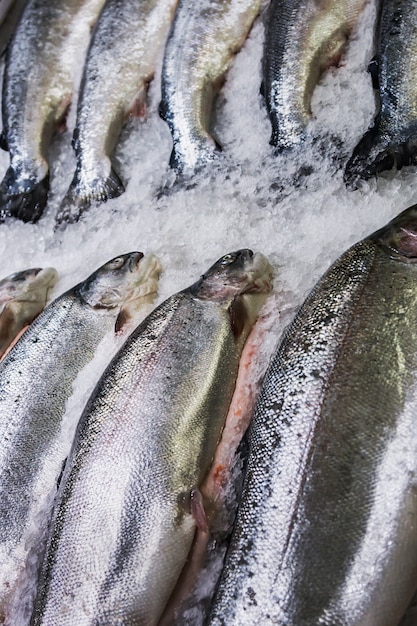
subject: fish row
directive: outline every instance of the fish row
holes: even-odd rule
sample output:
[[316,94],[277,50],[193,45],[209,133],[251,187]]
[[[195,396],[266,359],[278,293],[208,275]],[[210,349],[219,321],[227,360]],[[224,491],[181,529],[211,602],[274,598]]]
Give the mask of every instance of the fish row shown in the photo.
[[[29,0],[7,50],[2,102],[3,120],[2,146],[10,152],[10,165],[1,185],[1,210],[3,217],[13,215],[25,221],[38,221],[46,205],[49,186],[48,149],[53,131],[63,123],[70,103],[79,59],[86,55],[79,96],[73,142],[76,158],[76,167],[73,179],[56,217],[58,223],[77,221],[84,210],[93,203],[116,197],[124,192],[125,187],[111,160],[122,126],[129,115],[144,116],[147,85],[152,78],[172,20],[163,58],[160,114],[170,127],[173,143],[170,164],[181,181],[219,158],[220,145],[210,132],[210,121],[214,98],[236,52],[240,49],[260,8],[260,0],[238,0],[193,2],[189,0],[82,0]],[[298,148],[308,134],[312,93],[323,70],[339,60],[366,0],[348,0],[319,3],[312,0],[271,0],[265,14],[265,43],[263,59],[263,92],[272,127],[271,143],[279,151]],[[351,188],[384,169],[414,162],[416,117],[414,103],[413,55],[416,42],[417,5],[414,1],[381,0],[380,6],[377,62],[372,73],[380,98],[380,110],[371,129],[359,143],[346,167],[345,182]],[[89,29],[95,24],[88,49]]]
[[[416,260],[417,206],[412,206],[385,226],[345,252],[318,282],[285,332],[267,372],[249,432],[246,475],[231,540],[206,625],[285,624],[291,626],[397,626],[417,586],[417,522],[416,331],[417,289]],[[243,344],[271,285],[271,269],[264,256],[244,250],[224,256],[195,283],[162,303],[135,329],[105,371],[81,415],[61,478],[40,568],[31,624],[63,624],[158,624],[189,554],[196,530],[207,534],[207,503],[202,497],[201,485],[210,466],[231,399]],[[29,551],[39,550],[32,522],[56,482],[66,455],[59,434],[69,382],[90,357],[105,328],[113,327],[122,300],[132,301],[132,285],[151,279],[152,289],[141,287],[142,294],[154,291],[159,265],[153,257],[147,263],[139,252],[116,258],[46,308],[0,364],[1,440],[0,486],[2,602],[5,623],[13,623],[8,607],[13,606]],[[127,292],[120,286],[120,274],[129,283]]]
[[[65,407],[75,377],[92,358],[100,340],[113,329],[119,330],[129,312],[155,296],[160,266],[155,256],[135,252],[117,257],[48,305],[0,363],[0,612],[4,624],[17,624],[33,562],[40,568],[34,607],[21,623],[60,625],[110,623],[157,624],[190,552],[196,527],[203,528],[208,524],[200,488],[212,461],[234,390],[240,356],[247,337],[272,286],[272,268],[264,256],[245,249],[223,256],[194,284],[167,299],[139,324],[107,367],[87,403],[79,421],[65,415]],[[50,510],[57,482],[59,486],[51,521]]]

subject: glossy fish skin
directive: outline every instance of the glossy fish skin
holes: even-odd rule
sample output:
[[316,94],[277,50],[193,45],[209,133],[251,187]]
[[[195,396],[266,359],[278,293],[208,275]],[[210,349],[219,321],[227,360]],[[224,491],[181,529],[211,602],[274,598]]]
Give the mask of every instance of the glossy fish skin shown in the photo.
[[175,15],[166,47],[162,73],[162,98],[160,108],[161,117],[168,123],[173,141],[173,150],[171,155],[170,164],[179,174],[191,175],[212,160],[217,158],[216,153],[220,147],[210,133],[210,120],[214,96],[222,81],[235,55],[240,49],[260,8],[260,0],[201,0],[197,2],[190,0],[180,0]]
[[[121,307],[135,296],[137,290],[143,290],[142,275],[148,276],[148,262],[141,252],[134,252],[112,259],[84,281],[55,300],[42,312],[0,364],[0,619],[7,611],[7,603],[34,538],[37,517],[45,507],[47,495],[54,485],[68,451],[66,443],[60,437],[65,404],[72,391],[72,384],[77,374],[92,358],[100,340],[114,328]],[[159,264],[154,268],[159,272]]]
[[417,53],[417,1],[383,0],[379,28],[379,39],[377,51],[380,110],[375,118],[373,126],[368,130],[355,148],[346,166],[344,180],[349,188],[356,189],[361,179],[367,180],[381,172],[395,167],[400,170],[403,165],[415,164],[417,160],[417,71],[415,60]]
[[267,373],[250,432],[248,467],[232,538],[207,624],[214,626],[240,626],[278,624],[289,626],[397,626],[413,594],[417,577],[417,426],[416,420],[417,392],[417,204],[342,255],[315,286],[288,328]]
[[36,222],[40,217],[45,207],[49,188],[49,166],[47,160],[47,152],[53,132],[65,117],[70,101],[76,73],[76,65],[87,43],[88,30],[94,23],[105,0],[29,0],[25,8],[7,51],[3,88],[2,107],[3,127],[2,144],[10,152],[10,165],[0,187],[0,213],[3,217],[14,216],[26,222]]
[[0,281],[0,360],[9,346],[25,326],[29,325],[43,309],[46,303],[49,290],[55,285],[57,278],[57,271],[52,268],[40,269],[39,267],[15,273]]
[[265,39],[263,61],[263,88],[266,104],[272,127],[271,145],[276,146],[279,151],[297,146],[303,142],[306,136],[306,127],[311,117],[311,97],[322,72],[339,59],[366,0],[272,0],[265,16]]
[[124,192],[123,184],[112,166],[110,158],[124,123],[129,114],[140,115],[145,108],[147,85],[153,77],[157,60],[171,23],[176,0],[112,0],[107,2],[95,27],[87,57],[78,104],[76,128],[74,134],[74,145],[77,161],[76,172],[56,218],[58,223],[77,221],[81,213],[94,201],[103,202]]
[[139,624],[146,626],[157,623],[189,553],[197,522],[189,510],[200,510],[197,491],[211,462],[233,392],[241,350],[259,309],[271,287],[271,268],[265,257],[243,250],[223,257],[193,286],[172,296],[151,313],[133,333],[103,375],[80,420],[74,444],[63,475],[40,579],[32,624],[55,624],[56,614],[61,617],[60,625]]

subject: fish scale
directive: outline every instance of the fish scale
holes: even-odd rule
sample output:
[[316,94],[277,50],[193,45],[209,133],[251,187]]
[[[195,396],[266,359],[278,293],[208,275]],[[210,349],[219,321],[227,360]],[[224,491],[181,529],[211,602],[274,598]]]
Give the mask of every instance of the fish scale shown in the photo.
[[249,435],[249,456],[247,473],[233,533],[207,625],[240,626],[277,623],[289,626],[396,626],[410,601],[417,578],[417,424],[414,416],[417,403],[417,274],[415,245],[408,231],[416,232],[416,207],[412,207],[386,228],[352,247],[333,265],[310,294],[286,332],[266,376]]
[[162,74],[161,114],[169,126],[173,141],[173,148],[170,164],[179,174],[190,175],[216,157],[216,151],[219,147],[210,133],[210,120],[214,96],[230,65],[234,55],[241,47],[260,8],[260,0],[202,0],[198,2],[191,0],[180,0],[175,15],[165,50]]
[[46,510],[49,494],[54,486],[69,448],[65,438],[65,431],[70,425],[62,423],[66,402],[72,391],[72,384],[79,372],[93,357],[99,341],[115,327],[115,323],[124,300],[135,296],[135,288],[145,289],[140,279],[145,275],[155,291],[154,277],[142,273],[142,262],[152,275],[151,268],[155,262],[155,270],[159,273],[159,264],[150,257],[149,264],[142,259],[142,253],[132,253],[116,258],[98,270],[87,279],[52,302],[38,317],[0,364],[0,622],[7,610],[7,606],[30,549],[40,534],[39,517]]
[[311,117],[311,100],[313,92],[323,70],[338,60],[345,46],[349,35],[356,21],[367,0],[272,0],[265,17],[265,40],[263,62],[263,88],[266,104],[272,127],[271,144],[281,150],[295,147],[306,139],[306,127]]
[[[134,331],[103,375],[88,403],[79,424],[73,447],[63,476],[39,583],[32,624],[55,625],[56,615],[62,616],[60,624],[94,625],[110,623],[152,625],[157,623],[186,561],[196,528],[192,499],[211,463],[234,389],[241,350],[259,309],[271,285],[270,266],[263,257],[245,250],[223,258],[224,270],[220,261],[192,287],[171,297],[163,303]],[[234,330],[229,309],[238,298],[239,331]]]

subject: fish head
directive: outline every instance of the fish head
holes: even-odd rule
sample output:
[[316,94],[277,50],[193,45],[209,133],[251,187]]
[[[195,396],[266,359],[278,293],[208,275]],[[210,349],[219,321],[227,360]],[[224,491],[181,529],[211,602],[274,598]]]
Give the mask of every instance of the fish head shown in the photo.
[[215,301],[227,301],[239,295],[250,293],[269,293],[272,288],[272,268],[265,256],[260,253],[255,254],[249,249],[242,249],[223,256],[212,265],[190,289],[194,296]]
[[385,226],[370,236],[370,239],[387,249],[392,257],[407,263],[412,263],[417,261],[417,203],[403,211]]
[[117,326],[118,331],[131,316],[132,312],[155,298],[157,291],[157,285],[161,270],[160,262],[155,255],[149,255],[145,257],[143,253],[137,251],[118,256],[104,264],[76,288],[82,300],[94,309],[121,309]]
[[246,336],[258,316],[259,312],[272,288],[273,269],[266,257],[260,253],[254,254],[250,249],[242,249],[225,255],[213,264],[190,289],[192,295],[200,299],[224,304],[228,311],[233,332],[236,338]]
[[3,303],[13,299],[25,290],[30,282],[41,272],[41,268],[33,268],[13,273],[0,281],[0,302]]
[[38,303],[44,306],[47,298],[48,291],[55,285],[58,276],[57,271],[53,268],[31,268],[31,269],[20,271],[13,274],[0,281],[0,308],[10,302],[23,302]]

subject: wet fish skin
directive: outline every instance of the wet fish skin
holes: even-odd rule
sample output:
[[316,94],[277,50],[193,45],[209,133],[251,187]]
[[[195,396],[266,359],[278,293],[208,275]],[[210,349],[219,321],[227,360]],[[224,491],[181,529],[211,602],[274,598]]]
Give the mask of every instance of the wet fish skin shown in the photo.
[[135,330],[106,371],[87,405],[79,423],[75,441],[63,475],[40,579],[32,624],[52,624],[59,614],[62,626],[75,623],[79,626],[115,623],[150,625],[156,624],[186,560],[196,528],[196,519],[190,512],[196,492],[211,462],[233,391],[240,353],[246,337],[271,286],[271,269],[265,257],[243,250],[223,257],[195,284],[165,301]]
[[380,108],[372,127],[367,131],[354,149],[345,169],[344,180],[348,188],[356,190],[361,179],[367,180],[383,171],[395,167],[400,170],[404,165],[416,164],[417,160],[417,72],[415,66],[415,60],[417,52],[417,1],[403,2],[397,0],[383,0],[379,24],[379,33],[377,49],[378,67],[378,77]]
[[86,45],[86,32],[93,24],[105,0],[28,0],[13,37],[7,49],[2,101],[3,132],[2,144],[10,152],[10,165],[0,186],[0,214],[3,219],[9,216],[14,216],[26,222],[36,222],[41,216],[46,204],[49,187],[49,166],[47,160],[47,152],[53,132],[64,118],[69,105],[76,71],[74,66]]
[[57,271],[53,268],[33,268],[28,270],[17,272],[0,281],[0,360],[14,339],[18,336],[25,326],[29,325],[43,309],[46,303],[49,290],[55,285],[57,278]]
[[154,74],[156,62],[171,23],[176,0],[115,0],[105,5],[94,30],[84,70],[78,106],[76,127],[74,133],[74,145],[77,161],[76,172],[56,217],[57,223],[77,221],[82,213],[93,202],[103,202],[124,193],[124,185],[113,168],[110,158],[124,123],[129,114],[140,115],[145,109],[147,86]]
[[397,626],[413,594],[417,572],[417,427],[415,418],[417,398],[417,308],[417,204],[342,255],[317,284],[288,328],[267,373],[250,432],[248,467],[232,539],[206,625],[219,626],[283,624],[293,626]]
[[[133,252],[115,258],[100,268],[84,281],[55,300],[42,312],[0,364],[0,621],[7,612],[7,606],[29,550],[40,530],[35,528],[47,503],[49,492],[53,489],[63,461],[68,453],[68,437],[61,438],[62,419],[66,402],[72,391],[72,384],[77,374],[91,359],[100,340],[115,327],[116,321],[126,303],[135,297],[136,289],[144,290],[141,280],[144,273],[149,279],[149,264],[153,263],[159,275],[159,263],[154,256],[144,258],[141,252]],[[150,282],[150,286],[155,289],[155,280]]]
[[210,133],[210,120],[214,96],[222,81],[235,55],[241,47],[260,8],[260,0],[204,0],[197,2],[190,0],[179,0],[178,5],[165,50],[162,74],[162,96],[160,108],[161,117],[166,121],[170,129],[173,141],[173,148],[169,165],[181,175],[189,176],[217,157],[220,146]]
[[263,92],[272,127],[271,144],[281,151],[301,145],[306,137],[306,128],[311,116],[311,97],[322,72],[340,59],[350,34],[367,0],[272,0],[265,15],[265,39],[263,61]]

